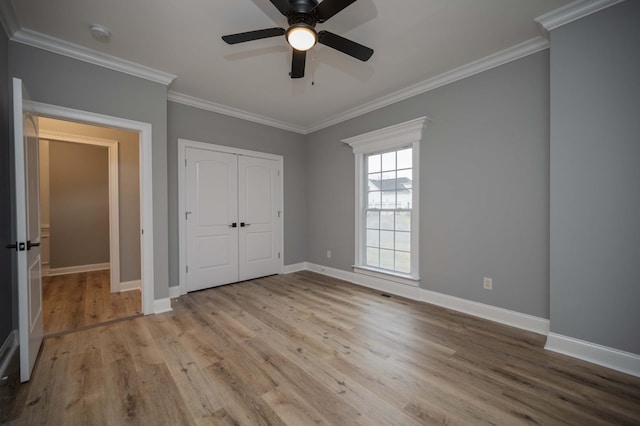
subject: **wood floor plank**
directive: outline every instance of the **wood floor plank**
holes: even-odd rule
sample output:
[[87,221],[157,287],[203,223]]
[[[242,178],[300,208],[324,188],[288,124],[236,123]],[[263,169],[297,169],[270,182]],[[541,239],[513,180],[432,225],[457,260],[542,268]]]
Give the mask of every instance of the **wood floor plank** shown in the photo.
[[111,293],[110,285],[109,270],[94,271],[54,276],[43,277],[43,323],[45,336],[77,330],[105,322],[137,316],[141,314],[141,290],[135,290],[118,293]]
[[[511,425],[529,424],[612,425],[640,425],[640,379],[543,349],[546,337],[438,307],[380,293],[307,271],[293,274],[273,276],[191,293],[173,301],[173,312],[128,320],[46,338],[30,383],[21,386],[19,400],[25,402],[10,424],[23,425],[101,424],[178,425],[277,425],[338,424],[361,425],[472,424]],[[135,290],[115,299],[108,289],[108,275],[86,274],[73,282],[69,276],[48,278],[43,293],[49,301],[58,300],[60,304],[45,306],[45,322],[48,329],[75,326],[81,321],[104,320],[137,304]],[[82,295],[82,307],[68,307],[82,287],[92,287]]]

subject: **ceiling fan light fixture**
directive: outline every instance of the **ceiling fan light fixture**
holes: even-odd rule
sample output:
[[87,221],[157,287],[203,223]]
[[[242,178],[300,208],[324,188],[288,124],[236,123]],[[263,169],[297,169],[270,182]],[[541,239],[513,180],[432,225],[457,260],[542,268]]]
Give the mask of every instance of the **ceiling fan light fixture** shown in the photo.
[[315,30],[312,26],[302,23],[291,25],[286,33],[286,38],[291,47],[299,51],[306,51],[312,48],[318,42],[318,37]]

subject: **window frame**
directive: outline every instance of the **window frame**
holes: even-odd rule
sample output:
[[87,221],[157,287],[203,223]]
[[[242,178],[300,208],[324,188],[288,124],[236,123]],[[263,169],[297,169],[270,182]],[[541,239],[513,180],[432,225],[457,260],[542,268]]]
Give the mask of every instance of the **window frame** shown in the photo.
[[[342,140],[352,148],[355,158],[355,262],[353,266],[354,272],[413,286],[417,286],[420,280],[419,271],[419,202],[420,152],[419,148],[422,137],[424,127],[430,119],[426,116],[392,126]],[[366,249],[365,245],[366,241],[367,179],[367,166],[365,160],[367,155],[393,151],[412,147],[412,195],[410,260],[411,258],[411,272],[407,274],[370,266],[365,264]]]

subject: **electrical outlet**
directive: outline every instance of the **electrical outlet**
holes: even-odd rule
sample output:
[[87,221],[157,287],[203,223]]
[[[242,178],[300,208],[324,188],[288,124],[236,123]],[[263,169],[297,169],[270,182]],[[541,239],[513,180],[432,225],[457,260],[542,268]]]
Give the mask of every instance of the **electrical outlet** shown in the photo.
[[327,250],[326,255],[329,260],[332,256],[332,254],[331,250]]
[[483,288],[488,290],[492,290],[492,278],[483,277]]

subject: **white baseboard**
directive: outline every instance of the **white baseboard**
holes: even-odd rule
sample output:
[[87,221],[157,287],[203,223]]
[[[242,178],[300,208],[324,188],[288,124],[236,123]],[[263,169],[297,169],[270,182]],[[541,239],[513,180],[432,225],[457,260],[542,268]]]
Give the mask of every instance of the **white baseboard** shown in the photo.
[[123,292],[135,290],[140,290],[142,285],[141,280],[131,280],[133,281],[121,282],[120,285],[120,292]]
[[9,334],[0,348],[0,377],[5,377],[5,372],[11,361],[19,345],[18,334],[18,330],[12,330]]
[[288,274],[301,271],[308,270],[308,263],[306,262],[301,262],[296,264],[286,265],[284,267],[284,274]]
[[172,299],[180,297],[182,295],[181,291],[180,286],[175,286],[173,287],[169,287],[169,295],[170,299]]
[[640,378],[640,355],[635,354],[600,345],[582,340],[550,332],[548,335],[545,349],[556,352],[603,366],[635,376]]
[[169,298],[165,298],[163,299],[158,299],[154,300],[154,314],[159,314],[172,311],[171,303],[171,299]]
[[49,268],[48,273],[49,276],[65,275],[66,274],[79,273],[95,271],[110,269],[110,263],[108,262],[106,263],[92,264],[58,268]]
[[308,262],[308,270],[351,282],[355,284],[415,300],[425,302],[486,319],[522,329],[545,335],[549,332],[549,320],[514,311],[448,295],[416,287],[401,284],[369,276],[314,264]]
[[498,307],[477,302],[429,290],[420,289],[420,300],[429,303],[471,315],[536,333],[545,335],[549,334],[550,320]]

